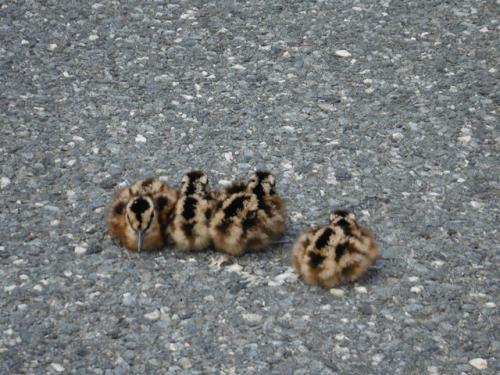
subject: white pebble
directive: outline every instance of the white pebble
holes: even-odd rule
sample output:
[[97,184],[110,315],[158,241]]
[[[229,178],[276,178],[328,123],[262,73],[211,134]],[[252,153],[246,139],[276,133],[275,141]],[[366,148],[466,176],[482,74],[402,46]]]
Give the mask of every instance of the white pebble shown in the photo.
[[38,284],[36,285],[32,288],[36,291],[41,292],[43,289],[44,288],[40,285]]
[[407,279],[411,282],[416,282],[420,279],[419,278],[418,276],[412,276]]
[[231,184],[231,181],[222,179],[218,181],[219,185],[223,186],[227,186]]
[[489,29],[485,26],[483,27],[479,30],[481,33],[485,33],[489,32]]
[[10,286],[5,286],[4,289],[5,292],[10,292],[17,288],[17,285],[8,285]]
[[78,136],[73,136],[72,140],[73,139],[75,141],[79,142],[83,142],[86,140],[82,137]]
[[367,293],[367,288],[363,286],[359,286],[354,288],[357,293],[363,294]]
[[330,288],[330,293],[335,296],[337,297],[341,297],[345,295],[345,294],[344,290],[336,288],[332,288],[331,290]]
[[493,302],[487,302],[486,304],[485,302],[485,307],[490,308],[495,308],[496,306],[497,305]]
[[70,270],[66,270],[65,272],[64,270],[64,275],[67,277],[71,277],[73,275],[71,271]]
[[414,293],[419,294],[422,292],[423,288],[420,286],[414,286],[409,290]]
[[335,50],[335,55],[339,57],[348,57],[352,56],[351,53],[346,50],[337,50],[336,52]]
[[7,177],[1,177],[0,182],[0,188],[2,188],[2,189],[8,186],[9,184],[10,186],[11,180]]
[[227,159],[225,160],[229,162],[233,161],[233,157],[232,152],[226,152],[228,153],[224,153],[224,158]]
[[23,310],[27,310],[28,306],[27,304],[21,304],[17,305],[18,310],[25,311]]
[[57,372],[61,372],[65,371],[65,369],[61,364],[57,363],[51,363],[51,367]]
[[124,293],[122,299],[122,304],[126,306],[131,306],[135,304],[136,300],[136,298],[132,295],[129,293]]
[[475,201],[471,201],[470,204],[472,207],[478,209],[476,208],[480,208],[482,207],[482,203]]
[[100,38],[99,37],[99,36],[95,34],[91,34],[88,38],[90,41],[94,41]]
[[438,268],[444,265],[444,261],[440,260],[434,260],[436,261],[432,261],[431,264],[433,266],[436,268]]
[[471,360],[470,359],[469,364],[479,370],[486,369],[488,366],[487,360],[486,360],[482,358],[475,358]]
[[26,45],[30,43],[26,40],[24,38],[21,42],[21,45]]
[[182,357],[179,361],[179,363],[183,369],[188,369],[192,367],[191,361],[186,357]]
[[399,141],[403,139],[404,137],[404,135],[402,133],[398,132],[391,134],[391,138],[396,141]]
[[239,64],[236,64],[234,65],[230,68],[238,70],[242,71],[247,69],[243,66]]
[[469,143],[470,143],[470,142],[472,138],[470,135],[466,135],[458,137],[458,141],[463,144],[465,145]]
[[50,51],[52,51],[56,49],[57,48],[57,44],[56,44],[52,43],[54,44],[49,44],[49,45],[48,47]]
[[147,141],[147,140],[143,135],[139,134],[138,134],[135,139],[135,142],[140,143],[146,143]]
[[78,245],[76,247],[75,245],[74,252],[79,255],[84,254],[86,253],[87,249],[87,247],[86,246]]
[[76,160],[74,159],[70,159],[72,160],[67,161],[66,165],[70,167],[74,166],[76,164]]
[[262,320],[262,316],[257,314],[251,313],[245,313],[247,314],[242,314],[243,318],[248,321],[251,322],[257,323],[261,321]]
[[160,317],[160,312],[159,310],[155,310],[152,312],[144,315],[145,318],[149,320],[158,320]]

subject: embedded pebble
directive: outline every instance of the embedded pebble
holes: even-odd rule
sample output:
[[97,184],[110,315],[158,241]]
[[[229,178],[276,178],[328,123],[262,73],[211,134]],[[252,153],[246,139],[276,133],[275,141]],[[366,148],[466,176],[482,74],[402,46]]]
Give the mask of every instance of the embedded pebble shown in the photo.
[[138,134],[135,139],[135,142],[138,143],[146,143],[147,141],[147,140],[143,135],[139,134]]
[[330,293],[336,297],[341,297],[345,295],[345,291],[341,289],[335,288],[331,288],[330,291]]
[[1,177],[0,182],[0,188],[3,189],[7,187],[7,186],[11,184],[11,180],[7,177]]
[[345,58],[348,57],[352,56],[351,53],[346,50],[336,50],[335,53],[336,56]]
[[87,247],[82,245],[78,245],[74,247],[74,252],[79,255],[84,254],[87,252]]
[[488,366],[488,361],[482,358],[475,358],[471,360],[470,359],[469,364],[472,366],[477,369],[482,370],[487,368]]
[[419,294],[422,292],[423,288],[420,286],[415,286],[411,287],[410,291],[414,293]]
[[244,313],[242,315],[245,320],[251,323],[258,323],[262,320],[262,316],[257,314],[251,313]]
[[367,293],[367,288],[363,286],[359,286],[354,288],[354,290],[357,292],[355,293],[363,294]]
[[192,367],[192,364],[188,357],[182,357],[179,361],[179,363],[183,369],[188,369]]
[[160,312],[159,310],[155,310],[151,312],[144,315],[145,318],[152,321],[154,320],[158,320],[160,317]]
[[61,372],[65,371],[65,369],[61,364],[57,363],[51,363],[51,367],[57,372]]

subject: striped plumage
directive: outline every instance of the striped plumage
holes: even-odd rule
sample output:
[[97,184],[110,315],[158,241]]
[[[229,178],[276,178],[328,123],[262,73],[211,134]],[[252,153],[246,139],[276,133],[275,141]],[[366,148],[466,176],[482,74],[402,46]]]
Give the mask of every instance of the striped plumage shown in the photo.
[[298,274],[309,284],[330,288],[343,281],[353,281],[361,277],[374,262],[378,256],[379,250],[372,234],[367,228],[358,225],[353,214],[343,210],[336,210],[330,217],[330,222],[328,226],[310,229],[302,233],[295,242],[292,257],[292,264]]
[[208,179],[207,175],[201,171],[191,171],[182,178],[179,198],[175,206],[173,216],[168,227],[168,232],[176,247],[181,250],[190,251],[201,251],[210,245],[211,241],[209,230],[209,223],[215,202],[207,191]]
[[268,172],[257,171],[250,178],[247,184],[235,183],[223,190],[210,224],[210,232],[215,248],[233,255],[240,255],[250,250],[259,250],[269,245],[272,240],[282,235],[285,230],[285,207],[283,201],[277,195],[275,191],[275,178]]

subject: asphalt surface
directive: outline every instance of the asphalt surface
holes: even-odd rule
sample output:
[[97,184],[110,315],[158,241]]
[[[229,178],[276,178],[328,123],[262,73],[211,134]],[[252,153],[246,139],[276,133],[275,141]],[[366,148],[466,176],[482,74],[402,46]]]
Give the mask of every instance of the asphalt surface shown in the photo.
[[[194,1],[103,1],[96,4],[56,0],[48,1],[3,1],[0,7],[0,374],[140,374],[499,374],[499,166],[498,1]],[[169,249],[135,258],[116,245],[105,232],[105,208],[119,184],[150,176],[163,176],[174,185],[191,168],[204,168],[214,188],[224,181],[246,177],[257,168],[270,169],[277,177],[278,189],[288,206],[289,228],[283,242],[263,252],[225,260],[212,250],[194,256]],[[329,290],[304,285],[289,269],[292,242],[301,229],[325,223],[332,208],[351,208],[362,223],[375,231],[383,256],[361,281]]]

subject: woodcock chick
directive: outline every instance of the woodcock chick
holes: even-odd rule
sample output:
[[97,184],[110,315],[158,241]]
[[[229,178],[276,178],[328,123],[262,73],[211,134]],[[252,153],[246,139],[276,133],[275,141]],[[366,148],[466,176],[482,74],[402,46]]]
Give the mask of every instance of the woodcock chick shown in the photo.
[[209,246],[211,242],[209,231],[209,223],[215,203],[207,189],[208,181],[207,175],[201,171],[191,171],[182,178],[179,198],[175,206],[173,217],[168,226],[168,232],[176,247],[182,250],[189,251],[199,251]]
[[343,281],[353,281],[361,277],[374,262],[379,254],[379,250],[372,234],[368,229],[358,225],[354,214],[343,210],[337,210],[331,213],[329,225],[325,227],[309,229],[299,236],[294,245],[292,263],[298,274],[303,277],[306,283],[330,288]]
[[177,191],[164,182],[157,179],[150,179],[140,180],[118,191],[114,197],[108,213],[108,228],[110,235],[131,251],[137,251],[158,249],[166,245],[166,228],[173,209],[177,200]]
[[210,224],[210,232],[215,248],[233,255],[241,255],[248,250],[259,250],[265,247],[274,239],[282,235],[285,230],[285,205],[275,190],[275,178],[269,172],[257,171],[250,178],[247,184],[235,183],[227,188],[222,192]]

